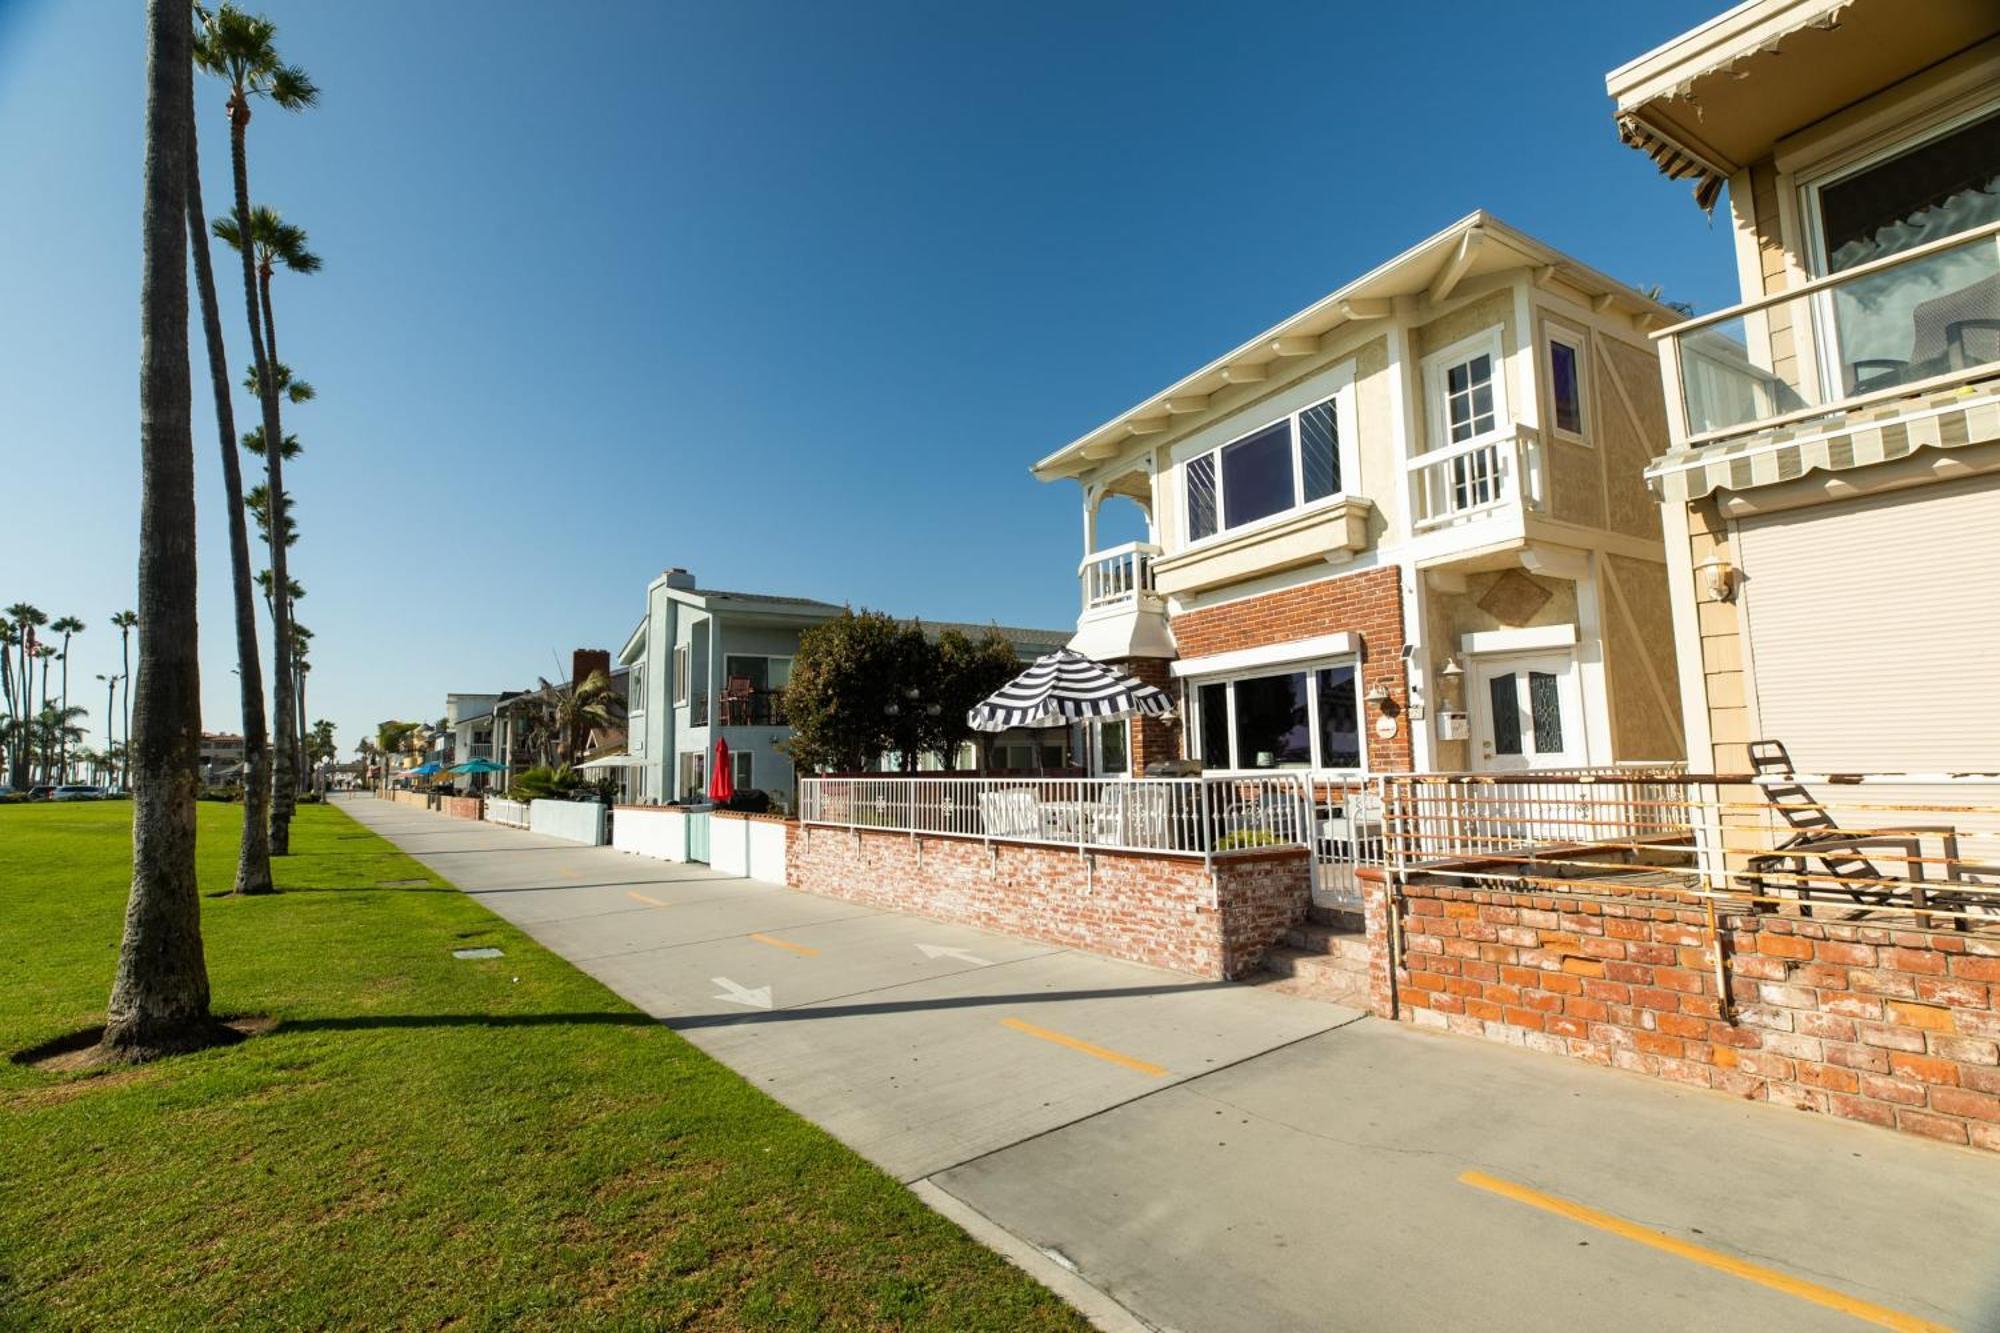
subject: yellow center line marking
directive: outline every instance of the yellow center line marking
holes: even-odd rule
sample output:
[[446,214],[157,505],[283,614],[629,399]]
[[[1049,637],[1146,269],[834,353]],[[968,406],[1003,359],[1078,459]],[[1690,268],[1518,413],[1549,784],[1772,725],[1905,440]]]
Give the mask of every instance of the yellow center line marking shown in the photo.
[[1466,1171],[1458,1177],[1460,1182],[1554,1214],[1822,1306],[1884,1328],[1935,1333],[1949,1333],[1948,1327],[1850,1296],[1844,1293],[1659,1232],[1626,1219],[1477,1171]]
[[820,949],[788,941],[761,933],[752,933],[747,937],[755,941],[792,952],[805,957],[818,956]]
[[654,907],[667,907],[666,903],[635,891],[628,891],[626,896],[635,901]]
[[1165,1077],[1169,1071],[1164,1067],[1055,1031],[1037,1026],[1016,1018],[1001,1019],[1003,1026],[1092,1056],[1153,1077]]

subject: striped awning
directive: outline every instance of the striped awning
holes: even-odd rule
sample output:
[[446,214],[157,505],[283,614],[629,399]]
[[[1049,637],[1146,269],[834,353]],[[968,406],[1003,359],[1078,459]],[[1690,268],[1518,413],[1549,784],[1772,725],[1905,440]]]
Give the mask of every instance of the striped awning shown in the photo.
[[2000,382],[1988,381],[1920,399],[1905,399],[1802,422],[1786,428],[1756,432],[1659,459],[1645,473],[1655,496],[1668,503],[1686,502],[1720,490],[1740,491],[1790,481],[1814,471],[1840,472],[1907,457],[1924,448],[1945,450],[2000,440]]
[[1017,727],[1031,728],[1056,726],[1084,720],[1117,718],[1135,715],[1164,716],[1174,711],[1168,694],[1066,648],[1037,659],[1027,670],[967,714],[968,725],[979,731],[998,732]]
[[1694,193],[1697,204],[1706,212],[1712,212],[1727,181],[1727,174],[1633,115],[1623,115],[1617,121],[1621,142],[1644,152],[1669,179],[1678,180],[1690,177],[1695,179]]

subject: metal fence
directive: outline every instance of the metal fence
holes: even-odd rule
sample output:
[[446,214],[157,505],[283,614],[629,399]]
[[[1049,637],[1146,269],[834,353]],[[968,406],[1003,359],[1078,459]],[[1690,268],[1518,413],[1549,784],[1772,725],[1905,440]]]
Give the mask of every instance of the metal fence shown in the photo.
[[1726,901],[1751,909],[1866,917],[1899,916],[1958,925],[2000,924],[2000,775],[1778,773],[1699,775],[1615,771],[1595,774],[1403,775],[1383,779],[1383,842],[1388,869],[1400,878],[1423,877],[1487,888],[1543,892],[1634,893]]
[[1312,845],[1316,836],[1311,786],[1303,775],[1288,773],[1239,777],[1150,778],[814,777],[800,780],[800,819],[803,824],[1205,857],[1218,853],[1264,847]]

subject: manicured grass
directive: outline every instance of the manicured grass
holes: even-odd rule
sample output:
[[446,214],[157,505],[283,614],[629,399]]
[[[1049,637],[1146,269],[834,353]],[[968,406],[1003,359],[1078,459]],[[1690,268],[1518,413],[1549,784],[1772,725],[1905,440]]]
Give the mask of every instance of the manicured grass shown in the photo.
[[[273,1015],[278,1029],[234,1047],[98,1076],[61,1076],[0,1062],[0,1326],[459,1325],[606,1323],[657,1326],[1083,1328],[1069,1307],[923,1207],[903,1188],[331,807],[302,808],[276,898],[205,898],[204,927],[217,1013]],[[0,806],[0,1053],[18,1051],[102,1020],[129,879],[129,804]],[[229,887],[240,810],[202,805],[201,864],[205,892]],[[452,948],[489,945],[506,951],[495,961],[455,961]]]

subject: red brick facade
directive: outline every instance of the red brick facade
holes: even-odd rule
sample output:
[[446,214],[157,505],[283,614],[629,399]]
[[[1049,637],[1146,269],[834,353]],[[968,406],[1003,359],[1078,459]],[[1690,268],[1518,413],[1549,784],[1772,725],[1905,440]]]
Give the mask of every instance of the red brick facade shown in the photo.
[[[1184,758],[1181,720],[1177,714],[1166,718],[1133,717],[1128,728],[1128,752],[1130,775],[1144,776],[1147,766],[1165,760]],[[1118,660],[1112,664],[1121,671],[1178,699],[1168,660],[1156,658]]]
[[1954,1143],[2000,1151],[2000,940],[1955,933],[1733,913],[1721,914],[1719,928],[1730,1006],[1721,1003],[1706,914],[1680,901],[1536,895],[1414,883],[1405,886],[1402,967],[1387,975],[1386,888],[1371,886],[1367,926],[1384,972],[1370,994],[1379,1012],[1431,1027],[1489,1038],[1696,1086],[1852,1119]]
[[1400,655],[1404,642],[1400,570],[1392,566],[1330,578],[1173,617],[1171,624],[1179,654],[1184,660],[1344,632],[1358,635],[1362,645],[1362,694],[1384,685],[1391,694],[1390,712],[1398,719],[1397,735],[1384,739],[1372,731],[1379,712],[1371,707],[1363,720],[1369,769],[1379,772],[1408,771],[1412,764],[1407,715],[1407,675]]
[[1307,915],[1310,869],[1303,848],[1273,849],[1218,855],[1211,871],[1200,859],[1102,851],[1087,857],[1072,848],[793,825],[787,849],[787,883],[792,888],[919,914],[1211,978],[1237,978],[1254,970],[1265,951]]

